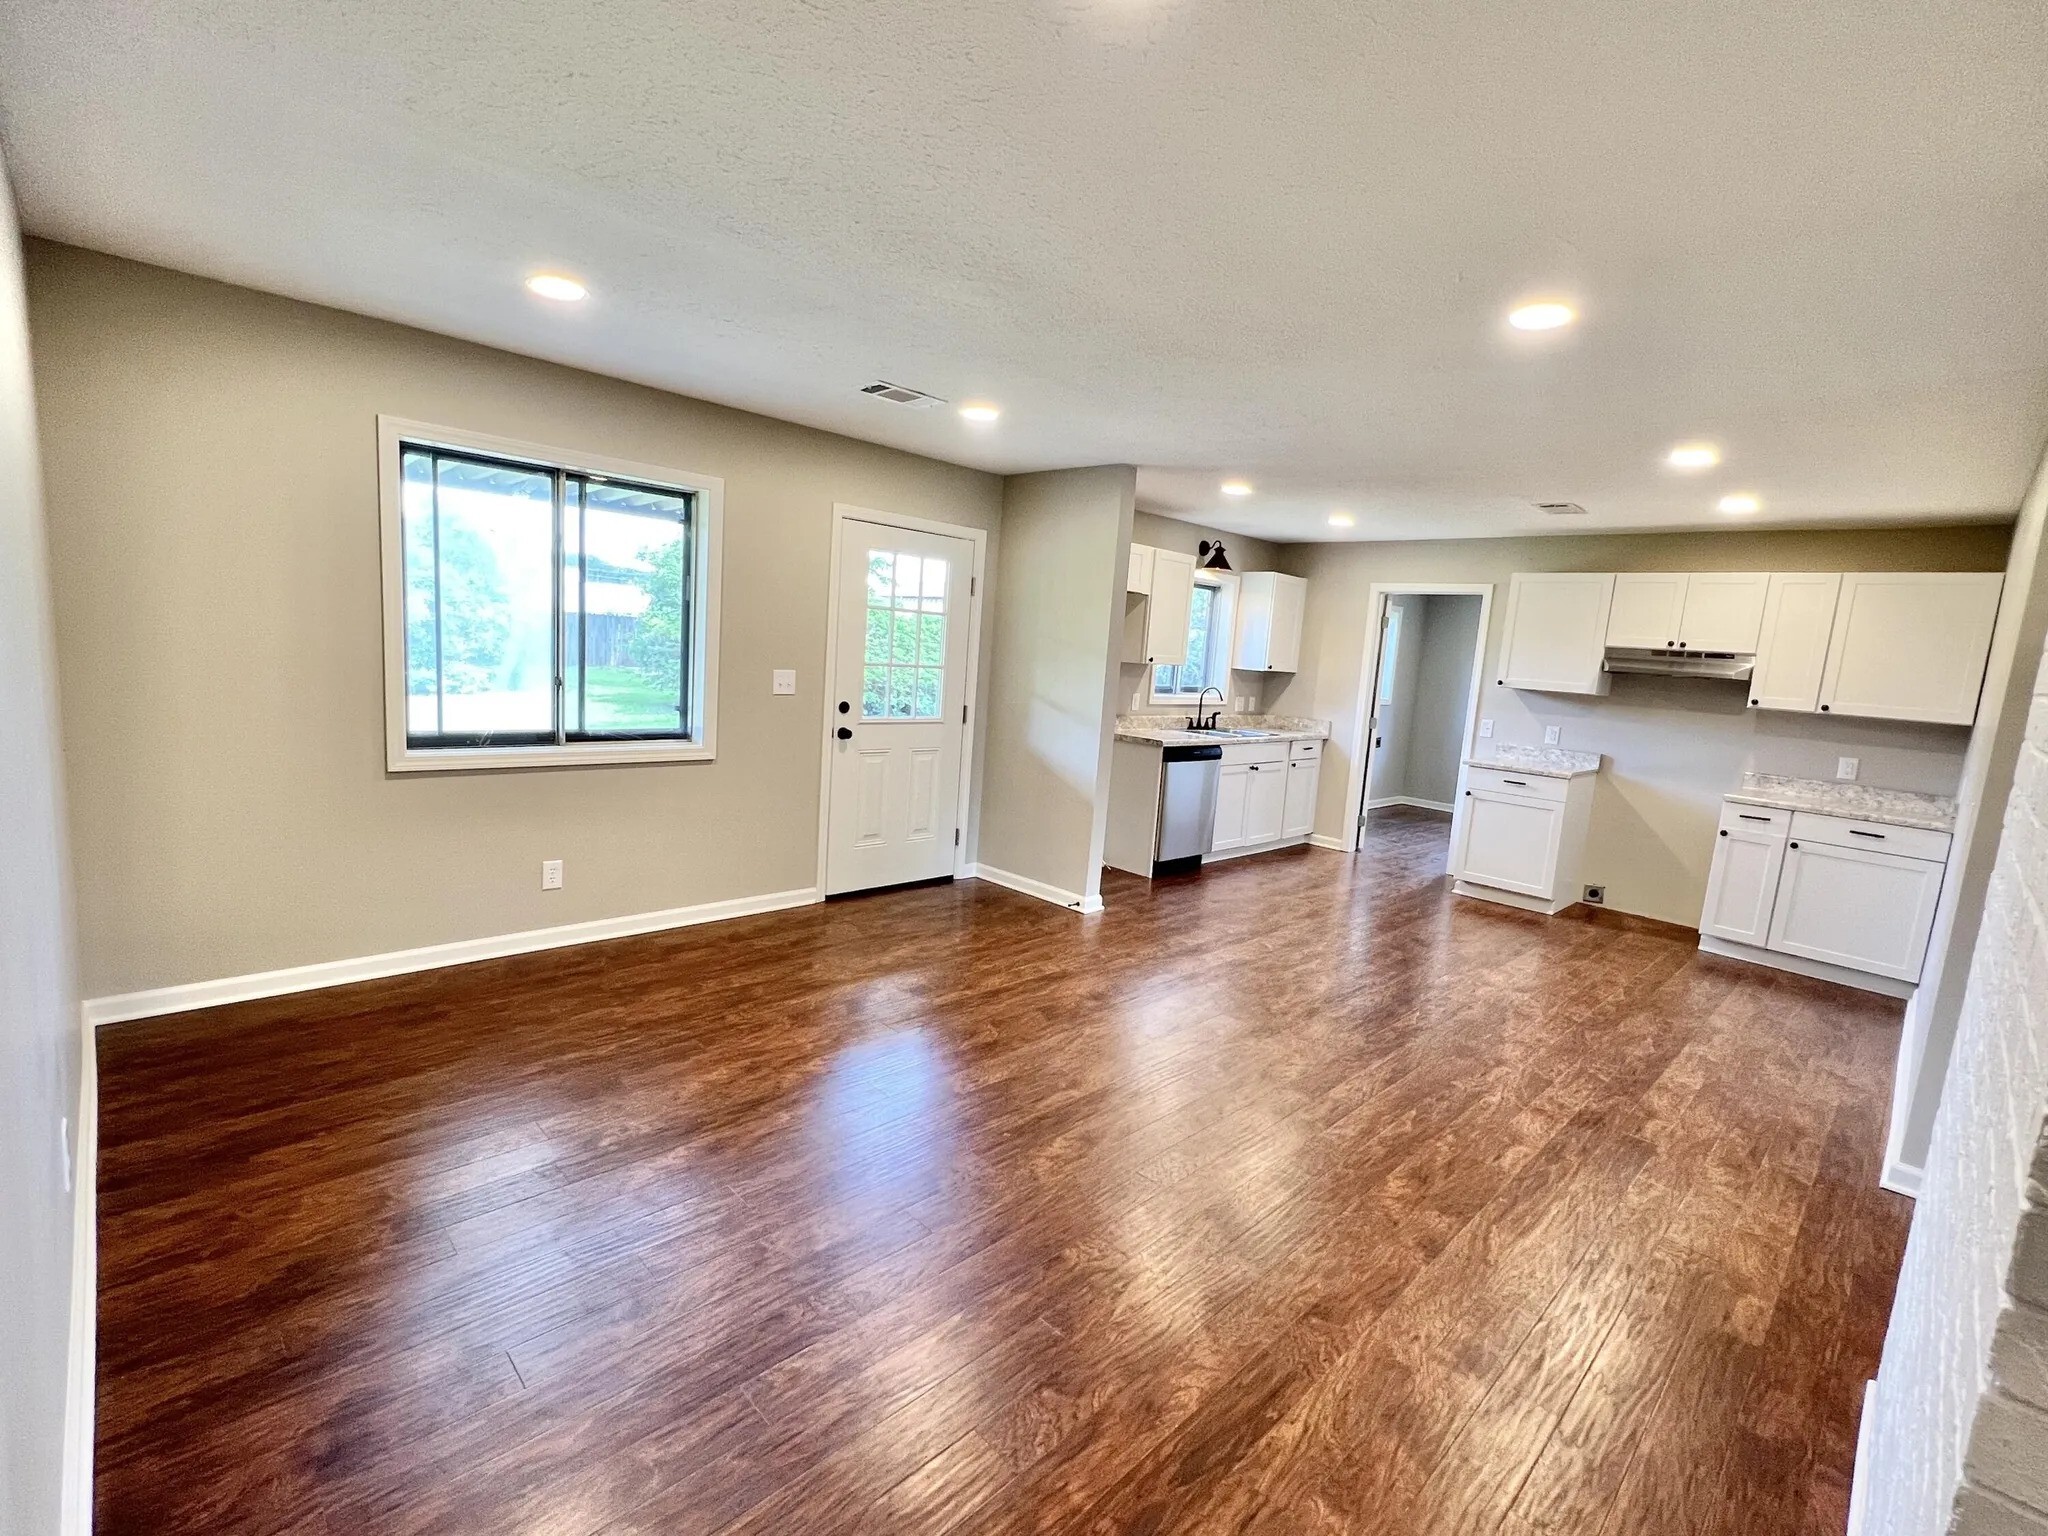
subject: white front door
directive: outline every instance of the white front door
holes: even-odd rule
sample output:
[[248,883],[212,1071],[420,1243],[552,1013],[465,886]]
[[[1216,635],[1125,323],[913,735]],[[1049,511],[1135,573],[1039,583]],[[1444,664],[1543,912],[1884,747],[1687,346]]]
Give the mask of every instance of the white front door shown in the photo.
[[849,518],[843,524],[837,584],[838,626],[833,700],[826,878],[827,895],[948,876],[954,872],[960,774],[965,730],[963,716],[973,545],[966,540]]

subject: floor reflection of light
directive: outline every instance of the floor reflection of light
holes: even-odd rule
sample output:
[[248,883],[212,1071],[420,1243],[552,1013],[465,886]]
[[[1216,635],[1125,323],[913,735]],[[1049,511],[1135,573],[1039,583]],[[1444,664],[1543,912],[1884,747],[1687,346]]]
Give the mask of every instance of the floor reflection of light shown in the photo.
[[834,1199],[873,1203],[882,1195],[897,1195],[907,1202],[936,1190],[957,1154],[957,1109],[949,1085],[952,1062],[940,1036],[927,1026],[917,1024],[853,1043],[834,1054],[816,1088],[813,1111],[807,1118],[810,1137]]

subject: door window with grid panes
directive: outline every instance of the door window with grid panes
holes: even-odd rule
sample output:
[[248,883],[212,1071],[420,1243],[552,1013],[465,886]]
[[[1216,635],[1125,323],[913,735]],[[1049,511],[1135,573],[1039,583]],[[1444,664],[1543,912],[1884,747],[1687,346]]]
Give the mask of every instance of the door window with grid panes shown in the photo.
[[947,561],[903,552],[873,551],[869,559],[862,707],[862,720],[934,720],[940,717],[943,697],[946,639]]

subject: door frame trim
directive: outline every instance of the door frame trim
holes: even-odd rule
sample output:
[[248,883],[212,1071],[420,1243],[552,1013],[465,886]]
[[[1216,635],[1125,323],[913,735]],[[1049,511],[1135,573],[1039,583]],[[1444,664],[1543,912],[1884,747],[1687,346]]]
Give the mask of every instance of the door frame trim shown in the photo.
[[819,810],[815,889],[826,891],[829,854],[834,697],[839,649],[839,564],[844,548],[844,524],[850,519],[970,542],[973,550],[963,699],[969,715],[963,733],[956,823],[961,835],[952,860],[951,874],[966,879],[972,868],[969,836],[976,734],[982,723],[977,707],[983,605],[987,597],[986,564],[987,530],[971,526],[887,512],[836,501],[832,508],[830,552],[827,574],[826,645],[821,701]]
[[[1382,631],[1388,598],[1395,596],[1477,596],[1481,604],[1474,650],[1457,786],[1462,791],[1467,773],[1463,759],[1472,755],[1483,688],[1484,665],[1489,639],[1494,583],[1375,582],[1369,588],[1367,629],[1351,728],[1351,750],[1344,799],[1345,826],[1337,847],[1346,852],[1357,852],[1369,768],[1372,707],[1377,696]],[[1454,799],[1454,817],[1462,803],[1462,795]],[[1456,849],[1456,829],[1449,847]]]

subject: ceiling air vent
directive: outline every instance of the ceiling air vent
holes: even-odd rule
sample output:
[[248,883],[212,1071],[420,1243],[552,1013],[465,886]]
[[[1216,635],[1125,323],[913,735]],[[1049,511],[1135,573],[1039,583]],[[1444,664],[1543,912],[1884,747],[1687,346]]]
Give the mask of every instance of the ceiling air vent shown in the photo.
[[1579,504],[1567,502],[1535,503],[1538,511],[1547,515],[1560,516],[1574,516],[1587,515],[1587,509]]
[[861,388],[861,393],[879,399],[916,409],[927,409],[936,404],[943,403],[939,398],[917,390],[885,381],[878,380]]

